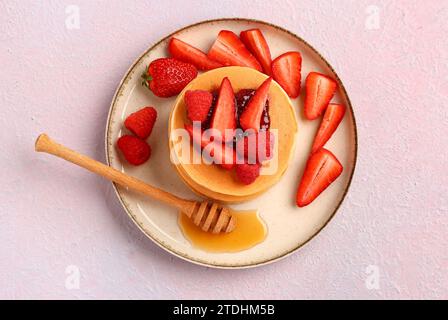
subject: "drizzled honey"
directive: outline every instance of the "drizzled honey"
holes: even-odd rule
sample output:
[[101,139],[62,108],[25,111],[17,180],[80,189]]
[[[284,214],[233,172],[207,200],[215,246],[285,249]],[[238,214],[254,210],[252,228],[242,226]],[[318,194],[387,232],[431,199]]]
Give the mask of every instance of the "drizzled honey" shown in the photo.
[[190,242],[194,246],[206,251],[219,253],[228,252],[236,252],[248,249],[262,242],[266,238],[267,230],[264,223],[256,211],[232,211],[231,214],[236,218],[236,228],[230,233],[213,234],[209,232],[204,232],[198,227],[184,214],[180,213],[179,216],[179,224],[184,235]]

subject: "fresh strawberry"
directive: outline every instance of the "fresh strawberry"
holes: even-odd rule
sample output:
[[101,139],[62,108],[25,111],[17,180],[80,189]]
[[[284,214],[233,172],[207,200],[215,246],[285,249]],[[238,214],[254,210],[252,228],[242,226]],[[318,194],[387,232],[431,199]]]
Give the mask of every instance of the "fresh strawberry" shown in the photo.
[[298,188],[296,202],[298,207],[303,207],[309,204],[323,192],[333,181],[337,179],[344,169],[341,164],[335,156],[329,151],[321,147],[316,153],[312,154],[308,160],[305,170]]
[[201,90],[188,90],[185,94],[185,101],[187,110],[187,114],[188,118],[192,121],[198,121],[202,123],[207,120],[210,109],[212,105],[213,99],[213,95],[209,91]]
[[241,41],[245,44],[246,48],[254,55],[261,65],[265,74],[271,75],[271,55],[269,47],[266,40],[263,35],[260,29],[250,29],[240,33],[240,37]]
[[145,141],[133,136],[129,135],[124,135],[118,139],[117,144],[118,147],[123,154],[126,160],[131,164],[137,166],[142,164],[146,162],[150,157],[151,153],[151,149],[149,145]]
[[124,123],[126,128],[132,132],[133,134],[142,139],[147,139],[150,135],[157,118],[157,111],[152,107],[146,107],[128,116]]
[[345,112],[345,106],[341,104],[332,104],[330,103],[327,108],[317,133],[315,137],[311,152],[313,153],[315,152],[325,145],[325,144],[330,138],[335,131],[342,120],[344,116]]
[[306,118],[310,120],[314,120],[320,116],[328,105],[333,96],[335,92],[337,87],[337,83],[332,79],[322,74],[315,72],[310,72],[306,79],[306,90],[305,105],[304,110]]
[[193,125],[183,125],[189,134],[194,144],[199,146],[202,148],[209,148],[210,152],[210,156],[213,158],[214,162],[218,164],[225,169],[229,170],[233,168],[236,161],[236,157],[233,148],[228,147],[224,144],[219,141],[212,141],[201,132],[199,137],[198,134],[194,134],[194,130]]
[[273,77],[282,87],[291,98],[296,98],[300,95],[301,77],[301,72],[302,58],[300,52],[288,52],[281,55],[275,59],[272,63],[272,73]]
[[236,150],[239,155],[243,155],[248,163],[261,163],[267,160],[272,159],[273,155],[274,146],[275,140],[275,136],[272,132],[268,131],[260,131],[257,133],[253,133],[245,136],[237,141]]
[[222,64],[210,59],[205,53],[198,49],[178,39],[173,37],[169,43],[168,49],[172,57],[177,59],[194,65],[197,69],[206,71],[217,68],[222,67]]
[[249,164],[245,163],[243,164],[237,164],[236,167],[236,175],[239,181],[246,185],[250,185],[251,184],[257,179],[260,174],[260,171],[261,165],[257,163],[255,164]]
[[257,132],[260,128],[261,118],[264,108],[268,99],[268,95],[270,86],[272,80],[271,76],[262,83],[248,103],[248,104],[242,113],[239,119],[240,126],[243,130],[252,129]]
[[142,76],[143,80],[142,84],[146,86],[158,97],[170,97],[176,95],[182,91],[185,86],[197,76],[197,69],[191,64],[187,63],[171,58],[161,58],[151,62],[145,74]]
[[222,141],[228,141],[233,140],[234,134],[226,134],[226,130],[232,130],[233,133],[236,128],[236,104],[234,92],[230,81],[226,76],[222,81],[219,91],[218,98],[216,104],[214,108],[213,114],[210,125],[210,129],[214,129],[218,130],[222,135]]
[[259,71],[263,71],[262,70],[261,66],[257,60],[247,49],[241,41],[236,34],[231,31],[225,30],[219,31],[218,37],[210,49],[207,55],[210,59],[214,60],[226,66],[243,66],[253,68]]

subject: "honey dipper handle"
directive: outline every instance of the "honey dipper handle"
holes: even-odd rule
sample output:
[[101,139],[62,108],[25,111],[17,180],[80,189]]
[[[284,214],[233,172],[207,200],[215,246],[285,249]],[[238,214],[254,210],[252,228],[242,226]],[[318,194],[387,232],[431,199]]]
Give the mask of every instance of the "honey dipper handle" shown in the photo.
[[194,202],[180,198],[172,194],[147,184],[140,180],[125,174],[113,168],[74,151],[54,141],[46,134],[41,134],[37,139],[35,145],[35,150],[38,152],[44,152],[66,160],[101,176],[120,185],[134,190],[140,192],[153,198],[171,205],[181,210],[188,211],[189,208],[195,206]]

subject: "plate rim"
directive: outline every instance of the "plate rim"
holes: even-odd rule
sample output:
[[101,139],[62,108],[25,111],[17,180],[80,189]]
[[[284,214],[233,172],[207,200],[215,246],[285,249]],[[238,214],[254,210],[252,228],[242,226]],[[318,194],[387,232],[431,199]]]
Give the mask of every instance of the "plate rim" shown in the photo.
[[353,121],[354,145],[354,153],[353,168],[351,171],[348,182],[341,199],[330,216],[320,228],[308,239],[287,252],[275,257],[261,262],[242,264],[215,264],[190,257],[182,254],[166,246],[146,231],[140,223],[131,212],[124,200],[122,195],[119,190],[116,183],[112,182],[113,188],[117,197],[124,210],[128,216],[143,234],[159,247],[169,253],[181,259],[197,265],[219,269],[245,269],[259,267],[273,263],[283,259],[293,254],[313,240],[333,219],[344,201],[350,188],[356,168],[358,153],[358,138],[356,118],[352,104],[349,96],[342,81],[332,66],[315,48],[302,38],[296,34],[284,28],[269,22],[257,19],[247,18],[233,17],[231,18],[222,18],[202,20],[198,22],[185,26],[174,31],[157,41],[153,43],[136,59],[132,63],[120,81],[114,94],[109,108],[105,131],[105,153],[107,166],[111,166],[109,143],[109,135],[111,124],[111,117],[117,101],[118,96],[125,82],[129,75],[138,63],[152,50],[161,43],[165,41],[181,31],[204,24],[229,21],[247,22],[263,24],[287,33],[301,42],[319,56],[325,64],[333,73],[343,94],[347,101],[347,105],[350,110]]

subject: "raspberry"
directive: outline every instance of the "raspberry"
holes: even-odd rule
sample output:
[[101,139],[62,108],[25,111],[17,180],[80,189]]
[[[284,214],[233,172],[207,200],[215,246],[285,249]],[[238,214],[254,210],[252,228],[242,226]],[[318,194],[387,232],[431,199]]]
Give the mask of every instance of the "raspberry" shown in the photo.
[[261,164],[250,164],[244,163],[246,164],[237,164],[236,167],[236,174],[239,181],[246,185],[248,185],[252,183],[256,180],[260,173]]
[[192,121],[198,121],[203,122],[207,120],[210,109],[212,105],[213,96],[210,92],[202,90],[196,90],[192,91],[190,90],[185,93],[185,100],[187,111],[188,118]]
[[121,151],[128,162],[133,165],[137,166],[142,164],[146,162],[150,158],[151,152],[151,148],[145,141],[133,136],[129,135],[124,135],[118,139],[117,144],[118,147]]
[[144,139],[148,138],[152,131],[154,125],[157,118],[157,111],[152,107],[146,107],[128,116],[124,123],[126,128],[139,138]]

